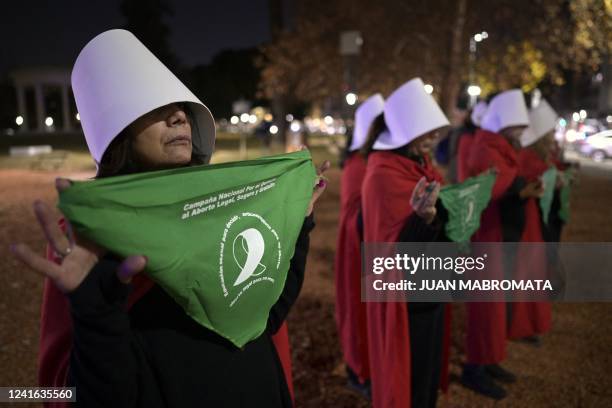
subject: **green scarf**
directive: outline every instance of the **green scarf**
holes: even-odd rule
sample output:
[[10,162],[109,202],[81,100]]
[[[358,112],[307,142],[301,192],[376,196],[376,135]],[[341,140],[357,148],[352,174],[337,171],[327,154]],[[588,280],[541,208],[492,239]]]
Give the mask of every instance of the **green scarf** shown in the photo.
[[277,301],[283,289],[290,262],[312,193],[316,175],[309,151],[262,158],[254,160],[143,173],[74,183],[72,187],[60,194],[59,208],[70,221],[78,233],[120,256],[143,255],[148,257],[147,274],[158,284],[197,322],[226,338],[239,347],[256,338],[265,330],[270,309]]
[[461,243],[468,242],[473,234],[480,227],[480,218],[481,214],[487,206],[491,197],[491,193],[496,177],[494,173],[486,173],[475,177],[469,178],[462,183],[445,186],[440,191],[439,197],[443,205],[448,210],[448,219],[445,230],[447,236],[450,240]]
[[545,224],[548,224],[549,215],[552,204],[554,198],[554,194],[556,182],[557,172],[556,168],[551,167],[542,174],[541,178],[543,185],[543,194],[539,201],[540,208],[542,213],[543,220]]

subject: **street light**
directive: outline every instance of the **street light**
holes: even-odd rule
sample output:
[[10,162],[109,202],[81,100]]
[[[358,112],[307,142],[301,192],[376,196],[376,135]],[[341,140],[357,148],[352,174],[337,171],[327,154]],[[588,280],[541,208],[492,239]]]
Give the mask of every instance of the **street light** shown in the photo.
[[299,132],[301,128],[299,122],[295,121],[291,123],[290,127],[291,131],[295,132]]
[[45,120],[45,125],[48,127],[54,126],[53,125],[54,122],[52,117],[47,117]]
[[467,89],[468,94],[473,97],[476,97],[480,95],[481,93],[481,89],[479,86],[475,85],[470,85]]
[[430,84],[425,84],[424,87],[424,89],[427,94],[431,94],[433,93],[433,89],[434,89],[432,85]]
[[240,120],[239,117],[234,115],[230,119],[230,123],[234,125],[238,124]]
[[243,113],[242,115],[241,113],[240,120],[241,122],[246,123],[249,121],[250,117],[251,116],[247,113]]
[[[469,48],[469,83],[475,83],[475,68],[477,48],[477,43],[481,42],[488,38],[488,34],[485,30],[470,37]],[[470,94],[470,108],[474,106],[476,102],[476,95]]]
[[357,100],[357,95],[354,93],[351,92],[347,93],[345,97],[347,104],[352,106],[353,105],[355,104]]
[[21,116],[17,116],[15,121],[18,126],[21,126],[24,122],[24,118]]
[[278,128],[276,125],[272,125],[269,130],[272,135],[273,135],[277,134],[279,129]]

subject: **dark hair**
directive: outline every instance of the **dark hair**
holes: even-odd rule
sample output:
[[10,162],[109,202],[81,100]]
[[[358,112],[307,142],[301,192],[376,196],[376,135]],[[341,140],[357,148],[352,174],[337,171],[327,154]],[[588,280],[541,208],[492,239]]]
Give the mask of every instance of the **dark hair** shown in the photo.
[[361,149],[360,148],[360,153],[366,158],[372,151],[375,143],[381,133],[387,130],[387,126],[384,117],[384,113],[380,113],[372,122],[369,128],[365,143]]
[[[138,165],[133,156],[131,132],[128,126],[110,143],[103,155],[101,160],[98,164],[98,170],[95,178],[102,178],[136,173],[143,170]],[[196,143],[192,143],[192,154],[189,166],[205,164],[206,160],[206,155],[202,152]],[[181,108],[185,111],[192,130],[192,135],[198,135],[197,123],[194,118],[194,114],[187,104],[180,104]]]

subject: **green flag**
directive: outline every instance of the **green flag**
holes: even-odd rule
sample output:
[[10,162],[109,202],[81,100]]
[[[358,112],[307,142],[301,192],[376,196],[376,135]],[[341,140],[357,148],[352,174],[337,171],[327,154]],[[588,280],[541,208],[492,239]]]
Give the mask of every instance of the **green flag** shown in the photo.
[[565,183],[560,192],[560,203],[559,216],[566,224],[569,220],[570,214],[570,200],[571,184],[573,180],[574,176],[574,171],[570,168],[564,172]]
[[446,186],[441,189],[439,197],[442,203],[448,212],[448,220],[445,231],[448,238],[456,242],[468,242],[473,234],[480,227],[480,217],[482,212],[487,206],[491,197],[491,193],[496,177],[494,174],[489,172],[466,180],[462,183]]
[[556,183],[557,171],[555,167],[551,167],[542,174],[541,178],[543,185],[543,194],[539,201],[539,203],[542,214],[543,219],[545,224],[548,224],[548,220],[550,211],[554,197],[554,192]]
[[79,233],[121,256],[145,254],[148,258],[147,274],[157,283],[196,321],[226,338],[239,347],[256,338],[265,330],[270,309],[275,304],[283,289],[290,262],[312,193],[316,175],[309,151],[262,158],[257,160],[192,167],[136,174],[75,183],[72,187],[61,193],[59,207]]

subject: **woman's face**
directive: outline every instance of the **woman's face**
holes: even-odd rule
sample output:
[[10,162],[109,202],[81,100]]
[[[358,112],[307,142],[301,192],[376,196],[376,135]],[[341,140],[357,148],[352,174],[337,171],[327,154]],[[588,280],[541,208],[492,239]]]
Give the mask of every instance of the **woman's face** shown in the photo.
[[419,137],[412,142],[410,148],[411,153],[417,155],[421,156],[425,156],[430,155],[434,148],[437,140],[439,136],[438,130],[436,130],[425,134]]
[[534,150],[538,153],[539,156],[546,160],[550,159],[551,156],[555,147],[555,142],[553,130],[536,142],[533,146]]
[[178,167],[188,164],[191,160],[192,152],[192,136],[191,127],[186,113],[180,104],[175,103],[160,107],[140,117],[129,126],[131,137],[131,145],[135,160],[144,170],[151,170]]
[[516,150],[521,149],[520,140],[521,136],[526,126],[513,126],[502,129],[499,133],[505,137]]

